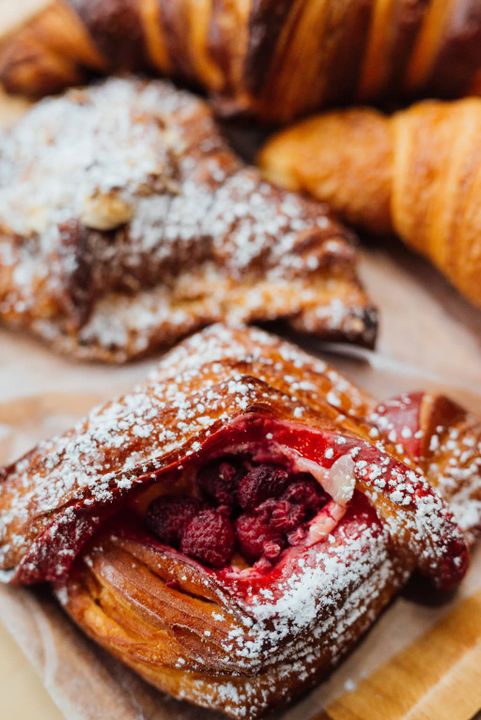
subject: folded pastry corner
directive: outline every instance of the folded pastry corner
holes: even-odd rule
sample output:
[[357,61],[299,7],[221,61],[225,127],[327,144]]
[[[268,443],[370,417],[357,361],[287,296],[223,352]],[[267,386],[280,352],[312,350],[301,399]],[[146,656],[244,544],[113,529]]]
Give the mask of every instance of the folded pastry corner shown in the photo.
[[169,353],[144,385],[96,409],[67,434],[41,443],[19,461],[4,469],[0,486],[1,564],[4,578],[13,583],[51,582],[64,609],[89,636],[157,687],[178,698],[221,711],[234,718],[254,718],[308,689],[355,643],[413,571],[419,569],[443,589],[457,585],[468,564],[468,545],[481,522],[481,424],[447,399],[416,393],[379,405],[324,363],[257,329],[215,325],[194,336]]
[[327,213],[325,206],[265,183],[254,168],[245,166],[230,150],[204,101],[163,82],[115,78],[93,87],[75,90],[35,105],[8,134],[0,151],[0,321],[27,328],[59,350],[83,358],[120,362],[175,343],[180,338],[214,321],[243,322],[283,320],[305,333],[372,346],[376,336],[377,314],[358,279],[356,254],[349,233]]

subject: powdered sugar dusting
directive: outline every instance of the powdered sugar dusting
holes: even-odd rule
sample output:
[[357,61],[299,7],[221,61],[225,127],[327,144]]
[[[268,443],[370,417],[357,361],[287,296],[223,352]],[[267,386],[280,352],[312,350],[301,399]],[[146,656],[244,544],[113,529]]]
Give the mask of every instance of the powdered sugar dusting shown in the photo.
[[[147,383],[126,396],[94,410],[89,417],[63,436],[42,443],[5,473],[9,480],[1,485],[3,507],[1,560],[5,570],[17,561],[31,544],[32,516],[34,536],[42,543],[41,530],[64,515],[65,537],[57,533],[58,542],[75,548],[75,518],[89,509],[107,508],[137,484],[154,478],[167,464],[199,452],[205,439],[224,424],[258,406],[282,412],[289,418],[296,418],[298,408],[303,410],[302,421],[335,430],[338,440],[337,455],[349,454],[357,483],[373,503],[394,541],[414,555],[423,571],[443,581],[462,572],[463,564],[455,572],[452,561],[462,549],[461,539],[440,496],[433,491],[423,476],[410,467],[409,457],[399,459],[385,452],[388,447],[382,439],[371,440],[370,425],[361,419],[370,413],[371,402],[336,372],[290,345],[256,330],[247,331],[217,326],[185,342],[162,361]],[[326,462],[335,462],[335,458],[324,458]]]
[[233,630],[224,648],[245,670],[241,682],[236,682],[235,676],[229,681],[212,678],[208,684],[199,684],[198,693],[189,686],[187,697],[203,705],[220,703],[236,717],[249,717],[251,713],[259,713],[271,704],[273,697],[277,703],[286,702],[303,687],[309,687],[319,675],[320,671],[337,662],[361,633],[367,628],[389,597],[385,589],[389,584],[392,593],[405,580],[406,575],[389,555],[385,538],[361,523],[358,528],[359,534],[354,540],[341,532],[336,544],[330,552],[319,555],[322,559],[318,566],[307,567],[298,576],[292,575],[275,590],[279,598],[277,602],[261,595],[253,597],[245,608],[244,622],[250,626],[247,634]]
[[[378,406],[370,418],[378,425],[382,434],[395,444],[396,451],[404,453],[406,461],[413,460],[419,465],[418,470],[425,473],[430,483],[436,486],[444,498],[448,500],[451,509],[460,528],[464,531],[466,539],[470,542],[478,535],[481,527],[481,425],[479,421],[446,398],[420,393],[402,395]],[[398,486],[397,493],[401,492],[403,486]],[[429,508],[425,515],[429,518]]]
[[11,132],[0,157],[0,314],[6,321],[26,325],[65,352],[117,362],[142,354],[156,346],[167,346],[197,328],[219,319],[240,322],[286,318],[301,330],[371,344],[375,333],[375,315],[355,275],[355,254],[346,231],[329,218],[323,205],[275,188],[261,180],[257,170],[245,167],[230,151],[215,124],[206,103],[165,83],[111,79],[95,87],[71,91],[61,98],[48,99],[35,106]]
[[[261,331],[238,329],[215,326],[194,337],[171,352],[152,374],[148,382],[122,397],[92,411],[89,417],[62,436],[40,443],[32,452],[4,472],[8,480],[0,488],[3,511],[1,521],[1,561],[4,567],[23,554],[31,542],[27,539],[32,531],[32,517],[38,518],[39,528],[45,527],[57,513],[79,504],[85,508],[110,505],[119,496],[157,472],[178,453],[188,456],[202,448],[200,442],[227,420],[246,412],[253,403],[261,403],[267,407],[278,402],[288,408],[308,408],[312,391],[307,378],[316,386],[332,387],[338,381],[346,415],[358,416],[366,405],[365,397],[336,373],[327,370],[324,362],[313,359],[288,343],[283,343]],[[325,415],[326,423],[340,414],[320,398],[313,400],[317,412]],[[286,378],[281,371],[287,363],[291,366]]]
[[[3,473],[0,495],[2,509],[1,560],[5,572],[18,565],[21,580],[62,577],[86,534],[103,522],[105,512],[141,482],[162,481],[159,472],[173,462],[188,466],[189,457],[197,461],[209,434],[255,410],[282,420],[284,431],[315,430],[319,462],[343,481],[355,477],[355,490],[346,497],[346,508],[328,536],[311,545],[290,548],[267,582],[238,566],[214,572],[183,556],[180,582],[188,582],[193,566],[210,592],[209,624],[201,627],[202,642],[221,664],[207,683],[190,669],[202,667],[202,656],[185,645],[173,663],[180,685],[179,696],[228,709],[239,718],[269,706],[272,698],[288,700],[290,693],[309,686],[317,675],[341,657],[417,565],[433,577],[452,582],[463,575],[464,548],[461,535],[440,496],[428,484],[419,458],[411,457],[405,446],[420,432],[415,425],[404,423],[400,430],[379,406],[373,414],[374,402],[326,364],[257,329],[234,328],[217,325],[189,339],[163,359],[145,384],[94,411],[71,432],[43,443]],[[472,529],[479,507],[474,487],[479,488],[479,423],[462,413],[451,429],[435,424],[436,443],[427,442],[439,467],[430,466],[429,473],[436,474],[445,495],[462,501],[466,529]],[[280,430],[278,425],[264,439],[275,445]],[[330,435],[326,446],[319,445],[323,430]],[[89,554],[83,559],[92,568],[96,559]],[[68,602],[68,594],[61,593],[62,602]],[[403,409],[406,398],[397,401]]]

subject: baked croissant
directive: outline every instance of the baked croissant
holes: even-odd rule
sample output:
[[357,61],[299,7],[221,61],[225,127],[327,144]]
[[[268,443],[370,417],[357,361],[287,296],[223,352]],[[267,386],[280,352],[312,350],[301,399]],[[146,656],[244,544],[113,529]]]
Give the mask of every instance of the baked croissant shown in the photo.
[[97,409],[65,435],[43,442],[3,472],[0,487],[0,563],[4,579],[13,583],[51,582],[63,607],[86,633],[152,684],[178,698],[221,711],[234,718],[255,718],[307,689],[353,645],[416,567],[441,588],[454,587],[463,577],[468,561],[468,545],[479,530],[481,518],[481,424],[446,398],[416,393],[379,406],[326,364],[259,330],[211,326],[170,352],[143,386]]
[[470,98],[449,103],[428,100],[386,118],[376,111],[362,108],[327,114],[309,119],[275,136],[261,151],[259,161],[265,176],[279,185],[297,190],[306,190],[316,197],[325,201],[345,219],[373,233],[396,233],[410,246],[430,259],[443,274],[475,305],[481,306],[481,152],[479,148],[479,136],[481,132],[481,99]]
[[63,98],[47,99],[32,108],[6,136],[0,152],[0,321],[28,328],[59,350],[83,358],[120,362],[175,343],[177,339],[210,322],[222,320],[242,322],[283,319],[300,331],[372,345],[376,334],[376,314],[356,276],[356,256],[349,233],[331,218],[323,206],[263,183],[256,169],[244,165],[230,150],[215,124],[208,106],[201,100],[166,83],[113,79],[102,84],[68,92]]
[[0,53],[0,80],[10,91],[37,96],[85,81],[89,75],[122,69],[160,72],[198,84],[220,99],[225,111],[247,111],[269,121],[285,121],[320,107],[347,101],[426,94],[456,97],[481,89],[481,8],[478,0],[281,0],[200,0],[103,0],[50,0],[43,10],[8,37]]

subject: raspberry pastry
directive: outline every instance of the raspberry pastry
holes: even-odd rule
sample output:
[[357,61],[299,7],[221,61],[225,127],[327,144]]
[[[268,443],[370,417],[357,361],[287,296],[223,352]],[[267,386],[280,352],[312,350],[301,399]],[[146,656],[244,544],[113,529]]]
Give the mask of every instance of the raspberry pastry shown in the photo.
[[328,215],[324,206],[264,183],[255,169],[247,167],[228,149],[205,102],[166,83],[113,79],[102,84],[38,103],[7,135],[0,152],[0,318],[7,323],[28,328],[61,351],[80,357],[120,362],[174,342],[194,330],[218,320],[250,322],[284,319],[296,329],[322,337],[373,345],[376,329],[376,315],[356,276],[356,257],[349,234]]
[[221,711],[234,718],[254,718],[308,688],[351,647],[416,568],[441,588],[452,588],[462,579],[468,563],[468,545],[481,522],[480,424],[448,400],[416,393],[378,406],[335,371],[288,344],[257,330],[214,326],[189,339],[167,356],[144,386],[95,410],[67,434],[42,443],[3,472],[0,501],[2,523],[1,562],[4,579],[14,583],[51,582],[63,607],[88,635],[151,683],[178,698]]

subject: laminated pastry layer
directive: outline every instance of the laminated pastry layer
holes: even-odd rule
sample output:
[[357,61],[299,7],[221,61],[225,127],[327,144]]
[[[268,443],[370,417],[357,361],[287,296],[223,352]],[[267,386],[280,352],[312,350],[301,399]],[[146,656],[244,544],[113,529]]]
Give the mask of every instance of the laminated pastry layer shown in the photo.
[[90,636],[162,690],[205,707],[216,708],[235,718],[256,717],[305,691],[357,641],[406,578],[410,570],[393,553],[386,535],[369,506],[358,504],[331,534],[328,543],[290,549],[272,572],[256,576],[250,569],[217,571],[206,568],[151,540],[123,532],[104,535],[78,564],[66,583],[57,588],[57,596],[67,611]]
[[208,106],[202,101],[165,83],[112,79],[99,85],[40,102],[7,135],[0,154],[0,318],[6,323],[30,329],[59,350],[80,357],[120,362],[175,343],[179,338],[214,321],[242,322],[284,320],[296,329],[320,337],[372,345],[376,335],[377,315],[358,279],[356,254],[348,233],[327,214],[326,207],[263,182],[255,169],[246,166],[231,152],[215,124]]
[[[480,525],[481,425],[455,404],[419,392],[378,405],[326,364],[259,330],[217,325],[192,337],[166,356],[144,385],[98,408],[65,435],[44,442],[3,471],[0,487],[1,561],[3,578],[14,583],[53,582],[60,603],[88,635],[160,689],[186,700],[220,710],[234,718],[255,717],[307,689],[353,645],[416,567],[441,588],[454,587],[464,575],[469,558],[467,545]],[[458,524],[442,496],[455,501]]]
[[396,234],[412,249],[428,258],[466,298],[476,306],[481,306],[479,279],[481,271],[481,248],[479,243],[481,220],[479,211],[480,159],[478,140],[481,124],[481,99],[468,97],[456,102],[423,101],[388,116],[369,108],[356,108],[315,116],[278,134],[268,141],[258,157],[266,178],[282,187],[305,192],[329,205],[343,219],[375,235]]
[[424,95],[454,97],[479,92],[481,60],[481,11],[478,0],[290,0],[105,0],[51,0],[42,10],[15,30],[0,47],[0,81],[9,91],[37,96],[83,82],[91,75],[122,70],[151,71],[180,78],[208,90],[224,112],[249,113],[269,122],[286,122],[321,107],[339,105],[358,99],[365,101]]

